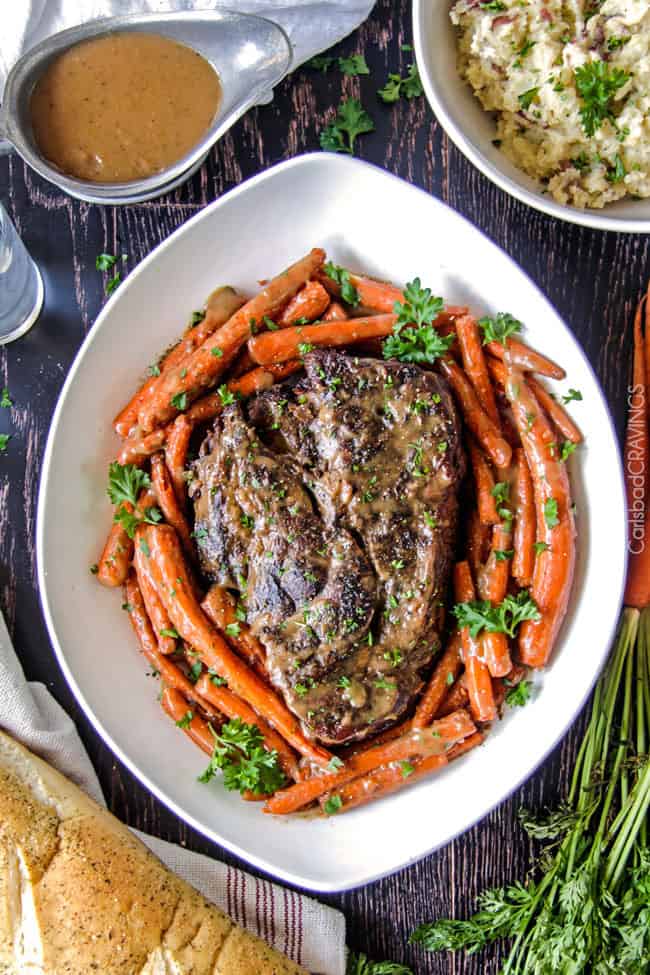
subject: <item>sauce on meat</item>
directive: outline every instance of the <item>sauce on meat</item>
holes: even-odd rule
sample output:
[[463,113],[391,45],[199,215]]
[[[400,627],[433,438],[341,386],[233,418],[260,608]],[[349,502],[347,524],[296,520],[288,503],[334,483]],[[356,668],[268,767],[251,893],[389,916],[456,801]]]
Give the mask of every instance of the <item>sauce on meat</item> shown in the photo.
[[160,35],[137,32],[120,32],[83,42],[70,48],[52,62],[37,83],[31,97],[30,112],[34,135],[41,153],[63,173],[92,182],[125,182],[149,176],[168,167],[187,153],[202,137],[212,122],[221,101],[221,87],[217,73],[209,62],[192,48]]

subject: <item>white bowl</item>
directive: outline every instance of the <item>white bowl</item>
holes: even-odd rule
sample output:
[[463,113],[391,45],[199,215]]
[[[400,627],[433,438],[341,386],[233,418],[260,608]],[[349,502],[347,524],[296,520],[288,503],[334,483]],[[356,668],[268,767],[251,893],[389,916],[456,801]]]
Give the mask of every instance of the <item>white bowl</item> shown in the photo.
[[558,203],[543,193],[541,185],[516,167],[492,142],[497,129],[491,115],[484,110],[468,84],[460,78],[456,65],[456,31],[450,20],[451,0],[413,0],[413,29],[416,58],[426,96],[438,120],[454,143],[481,172],[507,193],[538,210],[566,221],[597,229],[636,233],[650,233],[650,200],[625,200],[610,204],[601,210],[585,210]]
[[[294,884],[323,892],[358,886],[418,860],[479,820],[527,777],[560,739],[581,707],[605,659],[619,608],[625,565],[625,505],[618,445],[599,386],[580,348],[551,305],[512,260],[450,208],[386,172],[356,160],[320,153],[288,161],[242,184],[191,219],[134,269],[100,313],[68,376],[55,413],[45,453],[39,499],[37,539],[40,590],[49,631],[60,664],[83,709],[112,750],[157,797],[199,831],[256,866]],[[249,290],[317,244],[324,246],[334,261],[403,283],[417,275],[437,294],[487,313],[506,309],[525,321],[530,341],[566,365],[570,385],[581,389],[585,399],[575,410],[586,435],[586,445],[571,459],[580,533],[575,591],[555,656],[531,705],[507,715],[482,747],[436,776],[381,802],[331,819],[272,818],[223,788],[218,780],[206,787],[196,781],[207,760],[159,709],[157,682],[150,678],[121,604],[121,594],[102,589],[87,570],[96,560],[112,517],[106,496],[107,468],[119,445],[109,422],[133,390],[147,364],[176,337],[190,314],[220,282]]]

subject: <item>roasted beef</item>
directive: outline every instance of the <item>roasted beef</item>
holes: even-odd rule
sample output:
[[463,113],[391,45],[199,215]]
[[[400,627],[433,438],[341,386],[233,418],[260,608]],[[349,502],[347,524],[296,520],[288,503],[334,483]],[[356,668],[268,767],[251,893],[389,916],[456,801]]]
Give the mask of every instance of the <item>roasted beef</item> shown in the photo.
[[413,365],[323,351],[308,353],[300,380],[279,385],[245,403],[225,407],[203,444],[194,471],[195,527],[202,568],[208,578],[239,591],[248,623],[267,649],[269,677],[312,736],[325,743],[338,744],[374,733],[398,719],[411,704],[439,647],[457,519],[457,495],[464,468],[458,417],[445,381],[436,374]]

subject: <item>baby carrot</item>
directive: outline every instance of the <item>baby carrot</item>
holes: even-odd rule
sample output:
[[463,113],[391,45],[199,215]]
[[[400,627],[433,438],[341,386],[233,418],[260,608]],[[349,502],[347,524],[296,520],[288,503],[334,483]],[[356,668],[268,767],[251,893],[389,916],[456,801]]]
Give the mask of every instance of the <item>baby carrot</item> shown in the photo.
[[364,339],[386,336],[390,334],[397,319],[395,315],[387,314],[302,326],[295,326],[276,332],[262,333],[249,340],[248,348],[254,361],[263,365],[284,362],[301,355],[315,346],[324,347],[345,346]]

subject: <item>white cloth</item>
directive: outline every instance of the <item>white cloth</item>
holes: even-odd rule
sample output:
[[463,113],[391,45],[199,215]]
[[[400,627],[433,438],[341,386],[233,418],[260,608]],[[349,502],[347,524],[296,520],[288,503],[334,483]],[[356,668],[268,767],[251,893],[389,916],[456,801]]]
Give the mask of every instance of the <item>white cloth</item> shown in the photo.
[[160,13],[179,10],[209,10],[220,7],[265,16],[283,27],[292,42],[294,53],[291,71],[317,53],[331,46],[355,29],[368,15],[376,0],[0,0],[0,101],[8,71],[22,53],[47,37],[61,30],[95,19],[136,12]]
[[[261,937],[311,972],[321,975],[345,975],[345,920],[341,913],[304,896],[159,839],[138,833],[147,846],[171,869],[180,875],[226,912],[238,923]],[[99,782],[72,721],[42,684],[27,682],[13,648],[3,618],[0,612],[0,727],[66,775],[101,804],[105,805]]]

